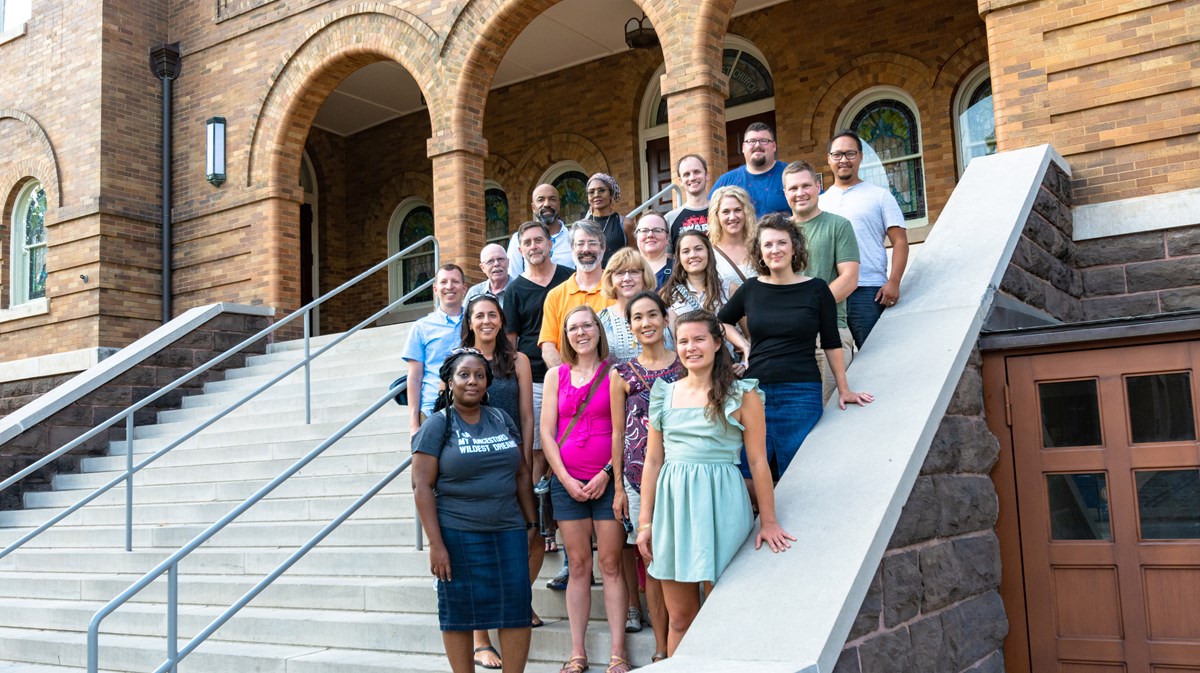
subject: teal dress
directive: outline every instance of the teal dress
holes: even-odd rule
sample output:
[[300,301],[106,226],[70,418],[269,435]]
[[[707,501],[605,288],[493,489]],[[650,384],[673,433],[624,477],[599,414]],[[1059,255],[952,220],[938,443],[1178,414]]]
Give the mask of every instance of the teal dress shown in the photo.
[[753,519],[745,483],[738,468],[743,442],[743,426],[731,416],[740,407],[743,394],[751,389],[762,398],[755,379],[739,380],[724,407],[725,423],[709,421],[705,408],[672,408],[674,384],[658,380],[652,388],[649,406],[649,421],[663,436],[664,462],[656,483],[651,539],[653,558],[647,572],[657,579],[684,582],[716,581],[753,529]]

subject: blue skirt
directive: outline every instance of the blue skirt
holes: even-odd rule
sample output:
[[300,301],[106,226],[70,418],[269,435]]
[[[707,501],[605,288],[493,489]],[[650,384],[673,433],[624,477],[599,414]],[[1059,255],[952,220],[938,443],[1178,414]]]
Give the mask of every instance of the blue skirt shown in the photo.
[[476,532],[460,531],[443,527],[441,531],[450,559],[452,579],[448,582],[437,581],[439,623],[441,631],[463,631],[511,628],[529,628],[532,622],[531,589],[528,573],[528,545],[526,531]]

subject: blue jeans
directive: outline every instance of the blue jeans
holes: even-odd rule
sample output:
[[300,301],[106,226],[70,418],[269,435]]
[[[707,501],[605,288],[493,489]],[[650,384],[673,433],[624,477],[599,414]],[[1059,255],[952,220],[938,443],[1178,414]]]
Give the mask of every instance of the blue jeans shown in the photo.
[[860,349],[885,309],[883,305],[874,300],[881,287],[866,287],[860,286],[849,295],[846,300],[847,322],[856,346]]
[[[822,398],[822,384],[818,382],[804,383],[781,383],[760,385],[765,397],[766,437],[766,451],[773,479],[777,480],[782,477],[803,442],[821,417],[823,411]],[[746,452],[743,446],[739,468],[744,478],[751,478]]]

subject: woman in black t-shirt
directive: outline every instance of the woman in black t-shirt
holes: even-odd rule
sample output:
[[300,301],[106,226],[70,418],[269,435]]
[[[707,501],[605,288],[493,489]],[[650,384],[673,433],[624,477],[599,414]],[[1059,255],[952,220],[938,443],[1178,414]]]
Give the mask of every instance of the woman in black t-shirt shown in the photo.
[[[761,276],[748,279],[719,311],[719,320],[731,325],[745,318],[749,333],[751,348],[745,377],[758,379],[765,396],[768,459],[775,477],[782,476],[802,443],[822,415],[822,383],[815,353],[818,336],[837,383],[839,408],[845,409],[847,404],[865,405],[874,399],[869,393],[851,391],[848,384],[837,325],[836,302],[825,281],[800,274],[808,262],[803,234],[780,214],[771,214],[759,220],[750,253]],[[744,478],[750,477],[744,456],[741,466]]]
[[506,413],[484,404],[493,373],[481,352],[470,347],[453,350],[438,372],[444,386],[433,414],[412,439],[413,492],[418,514],[429,541],[431,573],[437,578],[439,624],[452,671],[472,671],[472,630],[498,629],[507,669],[524,670],[530,639],[531,617],[531,590],[527,573],[527,531],[532,528],[535,515],[529,465],[522,455],[516,426]]

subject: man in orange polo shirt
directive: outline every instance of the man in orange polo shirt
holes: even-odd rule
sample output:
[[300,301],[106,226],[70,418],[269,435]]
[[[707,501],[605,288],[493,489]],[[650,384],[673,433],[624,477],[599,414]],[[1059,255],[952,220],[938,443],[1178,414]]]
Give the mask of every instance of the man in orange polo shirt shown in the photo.
[[545,300],[542,325],[538,340],[547,368],[562,365],[559,342],[566,313],[575,306],[588,305],[598,312],[614,303],[601,292],[602,261],[605,251],[605,234],[597,223],[584,220],[572,224],[570,232],[575,273],[563,283],[550,291]]

